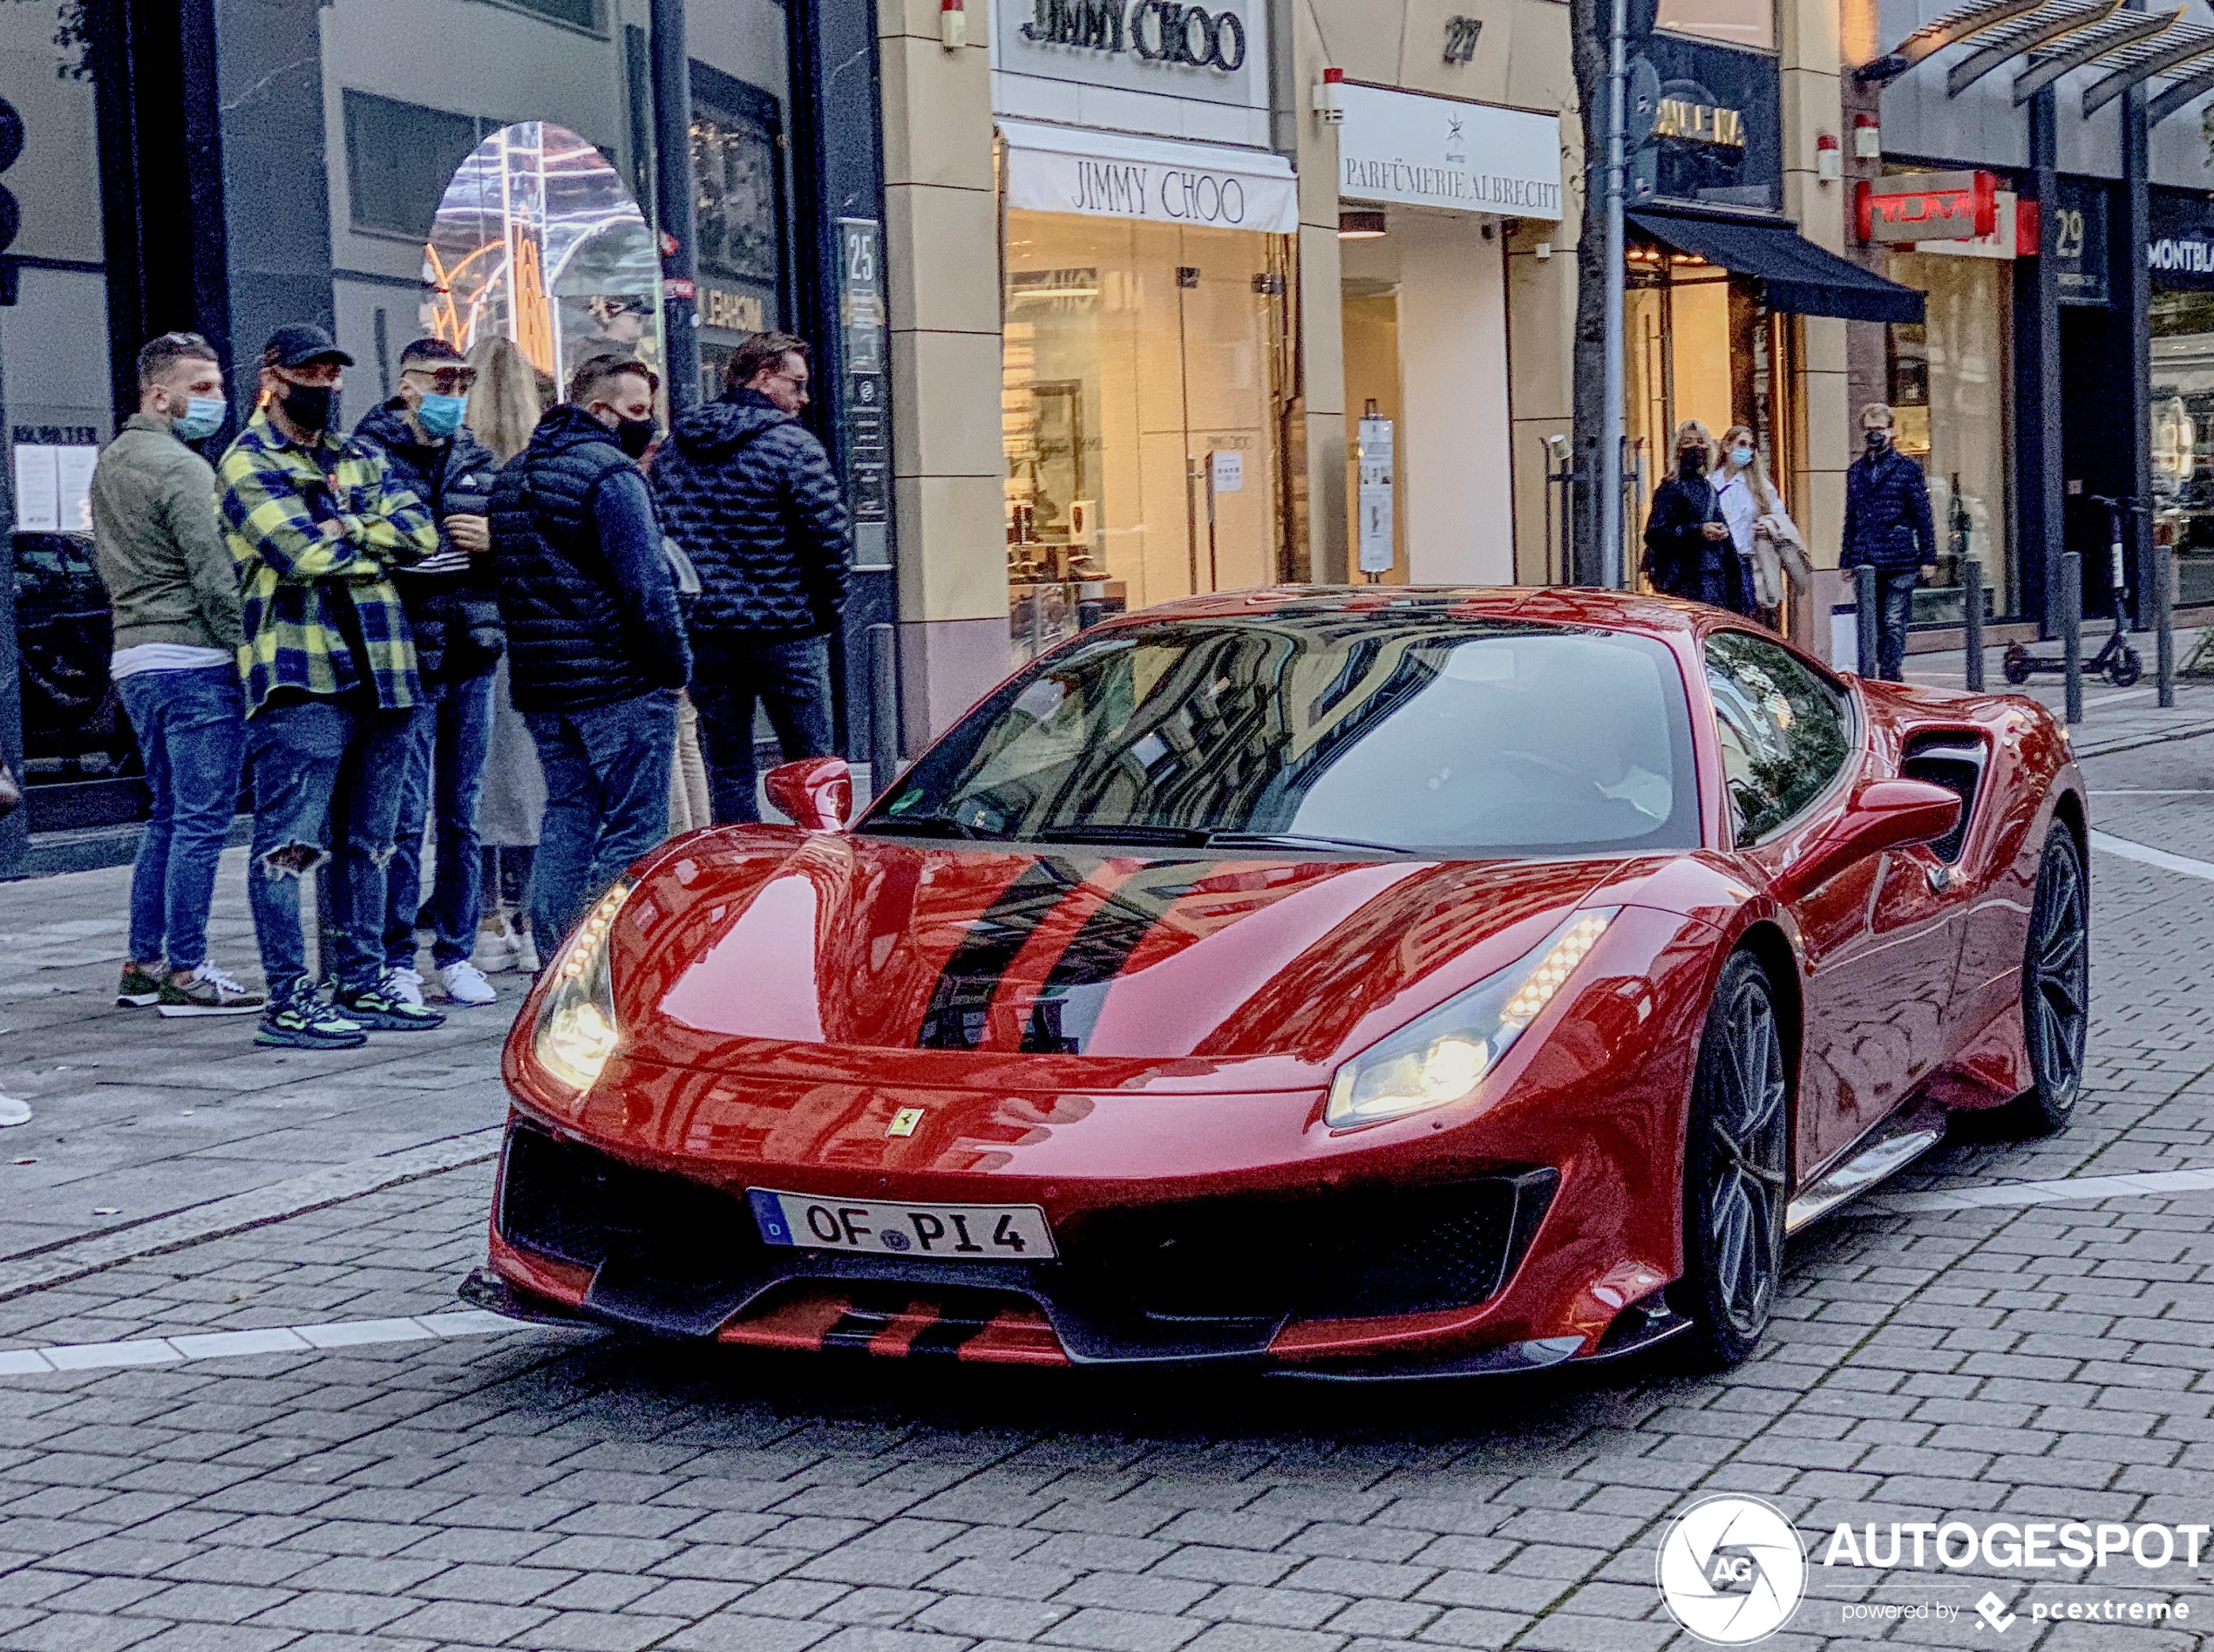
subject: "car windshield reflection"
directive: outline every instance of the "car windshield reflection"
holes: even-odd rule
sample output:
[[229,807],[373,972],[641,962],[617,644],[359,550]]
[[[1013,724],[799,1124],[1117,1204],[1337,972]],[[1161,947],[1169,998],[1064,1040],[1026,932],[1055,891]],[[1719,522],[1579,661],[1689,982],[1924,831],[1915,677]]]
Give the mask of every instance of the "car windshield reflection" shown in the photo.
[[1096,633],[1037,663],[951,730],[857,829],[918,837],[1462,857],[1681,850],[1699,841],[1686,699],[1675,659],[1656,639],[1592,630],[1424,615],[1380,626],[1372,615],[1278,615],[1133,624]]

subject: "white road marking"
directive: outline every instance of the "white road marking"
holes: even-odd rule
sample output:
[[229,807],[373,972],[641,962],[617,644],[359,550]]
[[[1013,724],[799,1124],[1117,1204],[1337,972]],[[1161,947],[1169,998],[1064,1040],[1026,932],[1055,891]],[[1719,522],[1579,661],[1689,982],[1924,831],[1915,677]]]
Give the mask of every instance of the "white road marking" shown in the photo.
[[2088,834],[2092,848],[2170,872],[2214,881],[2214,863],[2142,845],[2095,829]]
[[369,1345],[561,1329],[532,1325],[480,1310],[459,1310],[406,1317],[309,1325],[14,1349],[0,1349],[0,1376],[51,1374],[271,1353],[306,1354]]
[[2214,1168],[2207,1168],[1992,1184],[1905,1193],[1876,1193],[1863,1201],[1865,1207],[1880,1214],[1905,1214],[1968,1209],[2035,1206],[2062,1202],[2170,1194],[2214,1190]]
[[2137,698],[2156,693],[2156,688],[2142,688],[2088,698],[2084,703],[2086,709]]
[[2167,789],[2140,788],[2090,789],[2088,795],[2095,797],[2158,797],[2214,795],[2214,789],[2207,788]]

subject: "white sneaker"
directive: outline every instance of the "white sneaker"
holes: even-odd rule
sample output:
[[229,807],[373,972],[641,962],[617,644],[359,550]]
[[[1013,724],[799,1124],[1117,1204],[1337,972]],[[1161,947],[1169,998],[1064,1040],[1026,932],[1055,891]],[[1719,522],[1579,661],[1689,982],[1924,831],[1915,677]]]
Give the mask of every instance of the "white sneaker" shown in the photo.
[[420,1007],[424,1004],[423,987],[424,977],[417,970],[411,968],[388,969],[383,982],[384,989],[391,996],[412,1006]]
[[480,924],[477,942],[469,961],[480,973],[486,975],[503,973],[515,968],[517,951],[517,936],[504,914],[495,914]]
[[483,1005],[496,1002],[498,995],[487,981],[483,972],[467,960],[441,967],[438,975],[448,998],[458,1004]]
[[533,935],[527,929],[518,933],[515,968],[521,972],[534,976],[542,969],[541,962]]
[[0,1094],[0,1129],[27,1124],[34,1115],[28,1105],[17,1098]]

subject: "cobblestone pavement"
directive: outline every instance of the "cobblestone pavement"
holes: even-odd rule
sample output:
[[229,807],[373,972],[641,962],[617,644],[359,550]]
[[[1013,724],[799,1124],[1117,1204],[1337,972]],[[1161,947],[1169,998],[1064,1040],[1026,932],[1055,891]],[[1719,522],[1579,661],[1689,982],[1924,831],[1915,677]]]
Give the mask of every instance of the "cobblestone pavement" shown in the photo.
[[[485,1647],[702,1652],[1002,1652],[1017,1645],[1127,1652],[1394,1652],[1443,1646],[1613,1652],[1693,1644],[1663,1612],[1652,1580],[1667,1519],[1706,1492],[1755,1492],[1777,1504],[1810,1539],[1809,1595],[1774,1648],[1891,1640],[1939,1647],[2188,1649],[2214,1619],[2214,1544],[2159,1571],[1823,1566],[1839,1522],[2207,1522],[2214,1477],[2214,1190],[1949,1211],[1864,1202],[1796,1241],[1781,1320],[1757,1360],[1722,1377],[1656,1364],[1491,1383],[1368,1387],[778,1358],[438,1319],[480,1247],[490,1170],[470,1165],[0,1300],[0,1649],[248,1652]],[[2030,1146],[1961,1134],[1896,1184],[1906,1191],[2214,1166],[2214,1003],[2201,965],[2214,938],[2214,877],[2096,855],[2094,1091],[2071,1132]],[[160,1057],[166,1083],[128,1091],[145,1108],[293,1092],[272,1130],[337,1160],[361,1157],[379,1108],[396,1141],[496,1118],[488,1035],[346,1069],[353,1091],[309,1073],[228,1091],[214,1071],[241,1062],[227,1033],[201,1055]],[[2214,841],[2214,739],[2170,743],[2088,763],[2102,830],[2188,858]],[[10,1079],[101,1050],[92,1009],[64,1015],[67,989],[32,1002],[51,1020],[13,1019]],[[80,1121],[78,1088],[38,1091],[44,1126],[98,1134],[131,1112],[128,1101]],[[246,1133],[144,1165],[257,1160]],[[401,1088],[416,1064],[465,1075],[433,1095]],[[2124,1620],[2054,1623],[2036,1613],[2109,1603]],[[81,961],[39,966],[107,982],[88,930]],[[14,1222],[20,1172],[0,1157],[1,1220]],[[2130,1606],[2186,1608],[2163,1627],[2125,1618]],[[113,1060],[156,1064],[159,1028]],[[92,1224],[49,1203],[53,1227]],[[27,930],[8,890],[0,921]]]

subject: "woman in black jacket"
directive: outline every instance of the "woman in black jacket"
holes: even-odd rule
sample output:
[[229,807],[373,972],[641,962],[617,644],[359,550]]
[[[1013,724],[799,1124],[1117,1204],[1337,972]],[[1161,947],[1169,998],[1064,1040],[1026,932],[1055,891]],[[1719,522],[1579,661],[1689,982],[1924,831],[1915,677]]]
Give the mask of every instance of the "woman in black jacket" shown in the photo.
[[1689,419],[1678,427],[1674,445],[1676,472],[1655,489],[1644,536],[1646,551],[1641,568],[1654,588],[1661,593],[1723,608],[1749,617],[1756,613],[1750,576],[1730,539],[1708,472],[1714,447],[1711,433],[1701,422]]

